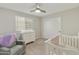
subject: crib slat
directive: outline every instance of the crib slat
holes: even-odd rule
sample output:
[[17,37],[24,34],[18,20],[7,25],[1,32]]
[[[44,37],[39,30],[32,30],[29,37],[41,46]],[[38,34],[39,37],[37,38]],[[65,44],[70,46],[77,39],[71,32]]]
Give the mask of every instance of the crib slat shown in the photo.
[[77,42],[78,50],[79,48],[79,36]]
[[77,48],[77,37],[75,37],[75,48]]
[[70,36],[70,46],[72,46],[72,36]]
[[70,38],[72,37],[68,36],[69,43],[69,47],[71,43],[70,40]]
[[74,46],[74,38],[72,36],[72,46]]
[[76,43],[76,48],[78,48],[78,38],[77,36]]
[[66,37],[67,42],[66,45],[68,45],[68,37]]
[[63,38],[63,44],[66,45],[65,42],[66,44],[66,39],[65,41],[66,37],[64,35]]
[[61,42],[62,39],[60,34],[59,36],[59,44],[61,45],[62,40]]
[[74,39],[74,48],[76,48],[76,42],[77,44],[76,40],[76,36]]
[[69,37],[67,37],[68,41],[68,44],[66,45],[69,45]]
[[62,36],[62,45],[64,45],[64,36]]

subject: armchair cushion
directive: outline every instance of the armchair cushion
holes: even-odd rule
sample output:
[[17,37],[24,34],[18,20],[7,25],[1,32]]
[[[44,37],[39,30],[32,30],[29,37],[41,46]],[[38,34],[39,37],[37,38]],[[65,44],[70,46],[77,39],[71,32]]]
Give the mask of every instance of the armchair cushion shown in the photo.
[[12,46],[10,53],[11,51],[12,56],[14,54],[20,53],[24,50],[24,46],[22,45],[17,45],[13,47]]
[[7,52],[11,49],[5,47],[1,47],[0,50],[0,52]]

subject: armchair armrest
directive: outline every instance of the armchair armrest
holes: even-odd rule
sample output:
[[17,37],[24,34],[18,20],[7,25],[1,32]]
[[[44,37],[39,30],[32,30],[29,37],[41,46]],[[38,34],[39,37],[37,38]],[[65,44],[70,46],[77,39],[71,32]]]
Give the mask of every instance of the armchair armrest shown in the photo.
[[16,41],[16,45],[24,45],[24,42],[22,41]]

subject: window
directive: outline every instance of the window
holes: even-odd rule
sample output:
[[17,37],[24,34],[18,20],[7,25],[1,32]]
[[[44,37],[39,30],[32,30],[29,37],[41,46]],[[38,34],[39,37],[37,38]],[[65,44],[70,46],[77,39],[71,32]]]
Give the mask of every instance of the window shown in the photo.
[[33,29],[33,21],[31,19],[27,18],[26,21],[26,28],[27,30],[32,29]]
[[16,16],[16,31],[19,31],[26,30],[25,18],[26,17]]
[[20,16],[16,16],[16,31],[28,30],[32,30],[33,28],[33,23],[32,19],[27,18]]

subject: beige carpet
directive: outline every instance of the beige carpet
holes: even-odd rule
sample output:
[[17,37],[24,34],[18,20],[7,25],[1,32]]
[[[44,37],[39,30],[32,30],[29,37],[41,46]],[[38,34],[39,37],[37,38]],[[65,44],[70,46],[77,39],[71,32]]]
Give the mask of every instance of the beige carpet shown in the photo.
[[26,55],[46,55],[46,49],[44,41],[46,40],[41,39],[37,39],[36,41],[27,45],[26,46]]

